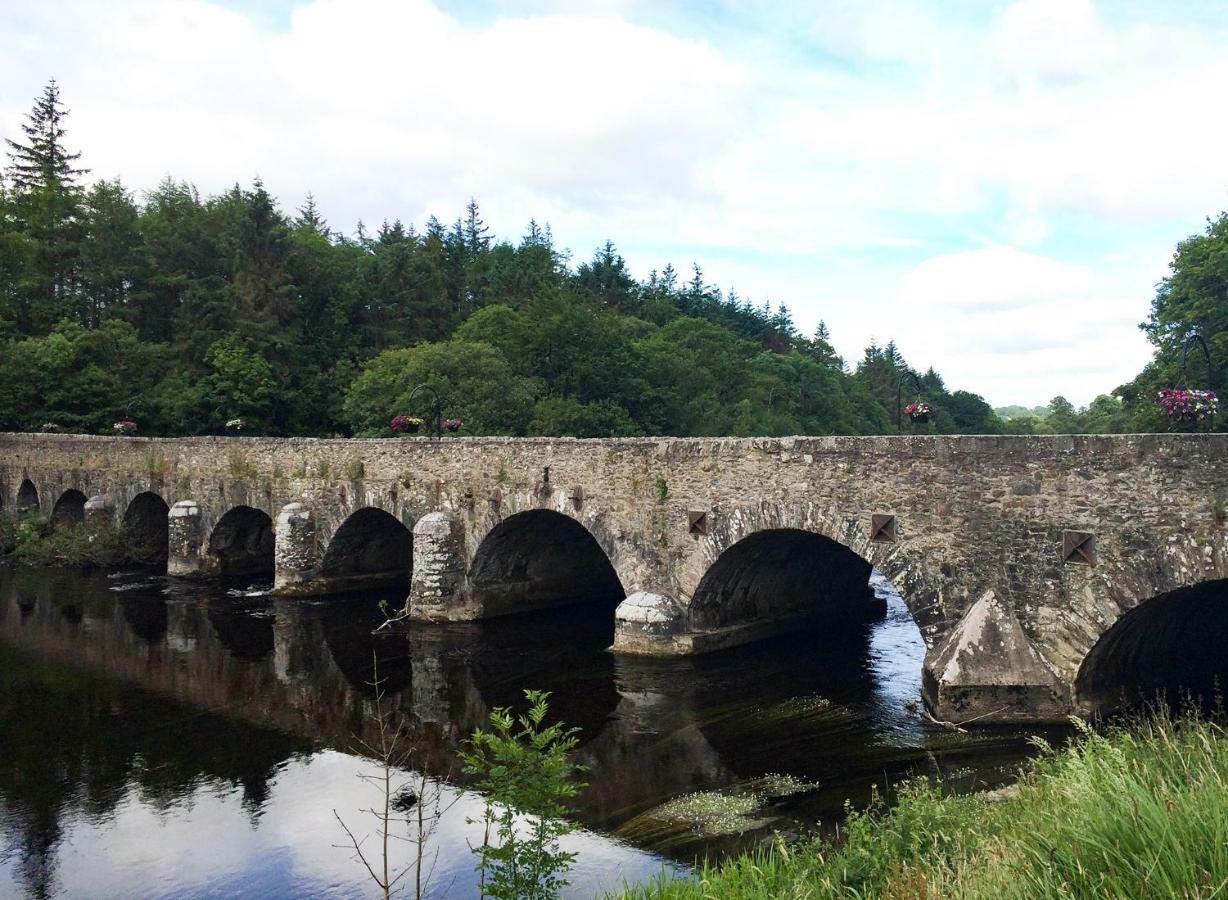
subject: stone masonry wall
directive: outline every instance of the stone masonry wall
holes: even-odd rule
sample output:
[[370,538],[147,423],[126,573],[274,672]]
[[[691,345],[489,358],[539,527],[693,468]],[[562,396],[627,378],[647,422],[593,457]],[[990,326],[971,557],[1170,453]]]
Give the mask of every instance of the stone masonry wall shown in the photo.
[[[659,593],[684,611],[702,576],[722,552],[749,534],[771,528],[801,528],[838,540],[881,569],[900,589],[932,649],[950,637],[972,606],[993,592],[983,608],[1014,622],[1061,690],[1068,690],[1086,653],[1121,614],[1149,597],[1188,584],[1228,576],[1228,533],[1223,520],[1228,487],[1228,435],[1173,435],[1001,437],[980,436],[586,440],[480,438],[357,440],[230,438],[145,439],[62,435],[0,435],[0,499],[11,510],[24,477],[35,484],[44,515],[66,489],[109,498],[118,517],[138,492],[153,490],[170,504],[194,500],[205,540],[218,519],[237,504],[262,509],[275,521],[290,502],[311,511],[318,553],[349,514],[367,505],[382,508],[410,527],[429,512],[445,512],[455,523],[457,552],[471,561],[483,537],[501,520],[530,509],[553,509],[581,522],[605,549],[626,591]],[[1063,531],[1095,534],[1095,565],[1063,562]],[[871,541],[874,514],[895,516],[895,541]]]

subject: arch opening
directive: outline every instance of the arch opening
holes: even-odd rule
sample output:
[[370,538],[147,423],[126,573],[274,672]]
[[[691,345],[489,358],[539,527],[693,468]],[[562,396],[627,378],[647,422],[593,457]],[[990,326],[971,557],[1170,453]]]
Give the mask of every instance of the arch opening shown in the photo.
[[1109,714],[1161,700],[1176,708],[1191,702],[1208,710],[1228,686],[1228,579],[1203,583],[1156,596],[1131,609],[1100,637],[1081,665],[1074,685],[1077,707],[1086,714]]
[[407,584],[412,569],[413,533],[398,519],[380,508],[366,507],[351,514],[336,531],[322,559],[320,573],[338,589]]
[[53,528],[72,527],[83,523],[86,500],[84,493],[74,489],[70,489],[63,492],[54,505],[49,522]]
[[168,557],[168,520],[169,506],[161,496],[152,492],[142,492],[134,497],[128,505],[122,519],[122,529],[132,557],[136,560],[150,564],[165,564]]
[[224,515],[213,529],[209,539],[208,551],[218,575],[271,575],[274,570],[274,534],[272,519],[262,511],[246,505],[233,508]]
[[15,508],[18,513],[37,512],[40,508],[40,504],[38,492],[34,484],[27,478],[22,481],[18,490]]
[[690,627],[697,631],[717,632],[726,629],[752,629],[766,636],[815,624],[864,623],[867,619],[881,617],[886,607],[870,586],[871,564],[839,542],[813,532],[784,528],[755,532],[727,548],[708,569],[691,598]]
[[626,595],[607,555],[593,535],[580,523],[566,515],[549,510],[531,510],[510,516],[493,528],[479,546],[469,570],[469,585],[474,599],[487,617],[583,602],[614,608]]

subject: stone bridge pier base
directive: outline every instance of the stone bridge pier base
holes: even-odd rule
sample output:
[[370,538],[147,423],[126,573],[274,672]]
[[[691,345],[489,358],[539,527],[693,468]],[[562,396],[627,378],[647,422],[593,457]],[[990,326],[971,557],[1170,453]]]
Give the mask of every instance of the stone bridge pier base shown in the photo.
[[1070,687],[1047,666],[1009,606],[992,590],[987,590],[967,611],[952,630],[927,653],[922,672],[922,694],[927,707],[937,719],[963,725],[975,721],[996,723],[1064,721],[1073,711]]
[[205,534],[200,508],[194,500],[182,500],[171,506],[168,515],[168,552],[167,571],[168,575],[180,577],[207,577],[213,574],[205,555]]
[[411,619],[423,621],[464,621],[480,618],[482,611],[474,599],[467,580],[467,558],[463,527],[452,515],[442,512],[432,512],[420,518],[413,528],[413,563],[410,593],[407,602],[407,611]]
[[274,593],[281,595],[294,595],[324,593],[319,584],[319,571],[321,563],[321,550],[313,511],[299,502],[292,502],[283,507],[276,520],[275,527]]
[[115,509],[112,499],[106,495],[99,495],[89,498],[84,507],[84,524],[89,534],[94,535],[112,526],[115,522]]

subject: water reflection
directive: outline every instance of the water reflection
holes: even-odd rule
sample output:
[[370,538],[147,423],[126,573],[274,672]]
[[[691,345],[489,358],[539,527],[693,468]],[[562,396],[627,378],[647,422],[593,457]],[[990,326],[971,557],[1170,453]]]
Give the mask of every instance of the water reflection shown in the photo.
[[[604,651],[612,636],[611,618],[580,609],[375,636],[371,628],[383,619],[376,594],[317,601],[274,599],[259,585],[191,585],[137,573],[112,578],[51,571],[0,572],[0,735],[0,818],[6,843],[0,878],[40,896],[65,891],[95,870],[114,880],[84,893],[124,894],[122,881],[149,865],[161,880],[140,889],[155,895],[229,893],[241,881],[246,892],[269,896],[350,894],[364,889],[353,864],[340,850],[331,805],[354,807],[359,760],[345,751],[368,732],[375,677],[411,727],[420,765],[434,774],[457,776],[457,743],[499,706],[518,703],[526,686],[552,691],[552,711],[581,730],[580,756],[591,782],[575,812],[585,825],[643,839],[641,824],[664,800],[692,791],[737,787],[771,773],[789,774],[813,786],[774,802],[757,830],[799,830],[838,819],[846,799],[864,803],[871,789],[911,773],[940,771],[965,786],[994,784],[1008,777],[1026,752],[1025,732],[1015,730],[956,735],[928,730],[917,715],[922,641],[902,602],[890,595],[887,620],[785,639],[698,659],[660,661],[617,658]],[[658,870],[656,858],[585,834],[576,896]],[[463,805],[440,835],[449,845],[440,869],[455,886],[470,885],[472,862],[464,852]],[[668,847],[678,857],[737,846],[754,837],[674,836]],[[166,861],[207,846],[209,863],[194,859],[179,873]]]

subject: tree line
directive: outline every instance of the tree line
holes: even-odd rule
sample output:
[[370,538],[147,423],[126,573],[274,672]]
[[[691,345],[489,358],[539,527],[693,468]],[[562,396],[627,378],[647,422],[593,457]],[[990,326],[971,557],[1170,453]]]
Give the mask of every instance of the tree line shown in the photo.
[[[293,435],[386,435],[391,415],[409,412],[409,391],[425,382],[446,399],[444,414],[462,419],[467,433],[555,436],[867,434],[895,431],[896,381],[908,365],[893,343],[871,345],[851,364],[835,353],[824,324],[809,336],[800,333],[784,305],[758,304],[710,284],[697,264],[686,275],[667,265],[636,280],[611,241],[576,266],[548,229],[531,220],[515,242],[493,236],[474,201],[449,226],[432,216],[420,229],[396,220],[347,234],[331,227],[311,196],[291,215],[281,210],[259,180],[210,197],[170,177],[140,197],[117,179],[93,180],[68,141],[60,87],[52,80],[36,100],[20,135],[6,139],[9,163],[0,184],[0,430],[36,430],[49,422],[69,431],[106,432],[117,417],[131,417],[145,434],[217,434],[237,418],[249,433]],[[926,431],[965,433],[1152,430],[1165,424],[1147,393],[1176,373],[1177,344],[1195,326],[1211,339],[1217,379],[1228,325],[1222,286],[1228,281],[1228,227],[1222,219],[1181,245],[1171,277],[1160,287],[1146,330],[1158,349],[1155,361],[1134,381],[1080,411],[1056,397],[1045,416],[1000,417],[979,395],[948,388],[933,369],[920,375],[922,396],[935,410]]]

